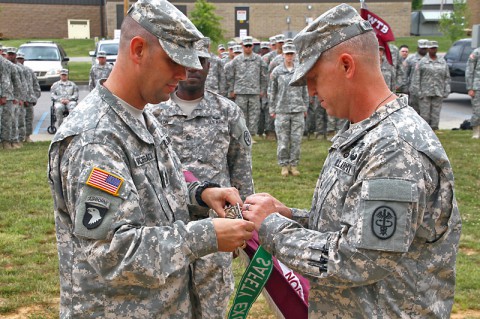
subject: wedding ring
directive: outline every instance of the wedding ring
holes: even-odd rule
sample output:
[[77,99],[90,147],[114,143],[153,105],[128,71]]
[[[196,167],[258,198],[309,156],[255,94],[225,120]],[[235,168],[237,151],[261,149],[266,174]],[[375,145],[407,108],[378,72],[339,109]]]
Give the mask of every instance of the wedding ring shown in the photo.
[[250,206],[252,205],[250,204],[246,204],[244,205],[245,207],[245,211],[248,211]]

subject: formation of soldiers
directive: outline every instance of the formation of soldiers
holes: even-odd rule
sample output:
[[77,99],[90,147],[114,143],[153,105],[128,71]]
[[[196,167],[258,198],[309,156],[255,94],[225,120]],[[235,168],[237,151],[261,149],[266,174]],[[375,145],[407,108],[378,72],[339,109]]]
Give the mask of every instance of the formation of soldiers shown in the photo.
[[399,49],[395,46],[390,44],[389,47],[392,58],[392,65],[388,62],[385,56],[385,48],[380,45],[380,56],[382,73],[387,84],[392,91],[402,93],[408,94],[409,98],[409,105],[430,125],[433,130],[439,130],[439,121],[443,98],[449,97],[450,89],[450,83],[451,81],[448,66],[443,57],[437,56],[438,42],[425,39],[420,39],[417,43],[417,52],[405,58],[400,55]]
[[[247,124],[253,138],[252,143],[255,143],[258,138],[262,137],[273,140],[277,139],[275,131],[274,119],[269,108],[269,100],[276,98],[271,96],[270,79],[275,68],[283,64],[284,60],[283,53],[284,44],[293,44],[293,40],[288,38],[283,34],[278,34],[270,37],[268,42],[264,41],[260,43],[260,53],[253,52],[253,38],[249,36],[243,38],[241,44],[230,40],[227,45],[219,44],[217,48],[218,55],[211,53],[211,65],[206,84],[206,88],[214,92],[234,100],[244,113]],[[306,116],[304,120],[304,136],[321,139],[325,137],[330,139],[342,125],[344,121],[328,116],[324,109],[320,107],[317,99],[310,97],[307,102]],[[295,57],[295,64],[299,63]]]
[[33,70],[23,65],[24,59],[23,53],[17,53],[17,49],[13,47],[8,47],[4,48],[0,45],[1,56],[0,61],[0,134],[1,147],[4,149],[17,149],[22,147],[24,142],[33,142],[31,138],[33,131],[33,108],[41,94],[40,86]]

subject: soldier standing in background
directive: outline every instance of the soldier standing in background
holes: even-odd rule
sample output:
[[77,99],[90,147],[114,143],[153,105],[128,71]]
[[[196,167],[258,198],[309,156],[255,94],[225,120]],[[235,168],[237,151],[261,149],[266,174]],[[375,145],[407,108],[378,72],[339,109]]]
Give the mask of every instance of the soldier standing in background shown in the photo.
[[109,63],[107,63],[107,55],[105,51],[100,51],[97,53],[97,57],[98,63],[93,64],[92,66],[89,75],[89,90],[91,91],[96,87],[97,83],[100,79],[107,79],[110,74],[112,70],[113,66]]
[[266,193],[248,196],[243,206],[243,217],[254,222],[262,247],[289,267],[306,276],[310,283],[308,309],[310,318],[449,318],[454,301],[456,259],[461,230],[461,221],[455,196],[453,171],[446,153],[434,132],[408,104],[405,96],[397,97],[386,85],[380,70],[377,39],[369,22],[362,19],[353,7],[341,4],[320,16],[297,35],[294,41],[301,63],[295,72],[291,85],[307,84],[311,95],[318,95],[320,101],[329,114],[348,119],[347,125],[335,136],[316,186],[310,211],[290,208]]
[[[260,99],[266,96],[267,84],[266,71],[266,65],[261,56],[253,52],[253,38],[248,36],[243,39],[243,53],[233,59],[229,68],[226,68],[226,74],[228,85],[229,97],[235,99],[236,104],[240,107],[245,117],[249,131],[253,136],[257,136],[260,111]],[[253,138],[251,143],[255,143]]]
[[277,157],[278,163],[281,167],[281,176],[286,177],[290,174],[294,176],[301,175],[297,167],[299,163],[301,143],[305,125],[305,117],[309,100],[306,86],[294,87],[289,85],[296,69],[295,58],[295,45],[286,43],[283,47],[283,53],[284,59],[283,63],[276,67],[273,71],[270,78],[269,93],[269,112],[271,117],[274,118],[274,122],[277,139]]
[[60,80],[53,84],[50,90],[51,94],[51,98],[54,103],[55,114],[57,121],[57,128],[62,124],[64,118],[64,114],[71,112],[76,106],[79,96],[79,90],[77,85],[72,81],[68,81],[68,75],[69,71],[66,69],[62,69],[60,73]]
[[420,116],[430,125],[433,130],[439,130],[439,125],[440,115],[443,99],[448,97],[450,90],[450,84],[451,80],[448,66],[443,57],[437,57],[438,41],[428,41],[428,54],[417,63],[414,73],[412,83],[415,92],[418,92],[419,102]]
[[[13,103],[14,98],[13,95],[12,70],[13,66],[4,56],[5,54],[2,45],[0,48],[1,57],[0,55],[0,141],[2,144],[2,148],[7,149],[12,149],[12,146],[9,140],[9,132],[6,131],[11,129],[7,124],[11,125],[11,116],[10,114],[12,106],[9,104]],[[5,117],[9,118],[9,121],[5,120]]]
[[215,55],[210,52],[210,47],[211,43],[209,38],[204,38],[204,41],[208,41],[209,55],[210,55],[209,62],[210,67],[208,73],[205,85],[206,89],[219,94],[226,97],[227,95],[227,86],[224,65],[221,59]]
[[480,139],[480,48],[478,48],[473,51],[469,57],[466,68],[465,76],[466,82],[466,86],[469,96],[473,99],[471,100],[472,106],[472,111],[471,124],[473,129],[473,133],[472,138],[476,139]]
[[29,87],[29,92],[22,111],[19,117],[19,132],[20,140],[28,143],[32,143],[33,141],[30,136],[32,135],[33,131],[33,127],[34,107],[36,104],[38,99],[41,95],[41,88],[39,84],[38,80],[33,70],[28,67],[24,66],[24,54],[18,53],[16,58],[18,63],[24,67],[24,75]]
[[410,55],[403,63],[405,72],[404,77],[404,81],[403,92],[409,95],[409,105],[414,108],[417,113],[420,113],[419,104],[419,100],[418,93],[412,85],[412,81],[415,68],[417,63],[425,56],[427,52],[428,40],[424,39],[419,39],[417,42],[417,51],[414,55]]
[[[178,156],[184,169],[190,171],[200,180],[208,180],[218,184],[223,187],[233,187],[237,188],[242,198],[254,193],[252,175],[251,140],[240,108],[230,100],[211,91],[205,89],[205,80],[209,71],[209,61],[211,57],[208,48],[208,38],[202,38],[195,45],[203,70],[197,70],[187,67],[187,77],[185,81],[180,81],[177,90],[170,94],[170,98],[167,102],[147,106],[163,126],[172,140],[172,147]],[[198,296],[200,304],[196,318],[225,318],[229,300],[234,288],[234,280],[232,268],[232,253],[217,252],[200,258],[192,266],[194,270],[193,281],[194,295]],[[214,212],[210,211],[211,217],[217,217]]]
[[[12,47],[6,48],[7,58],[10,62],[11,67],[11,79],[13,86],[13,93],[14,99],[10,105],[10,109],[4,111],[4,115],[2,119],[4,121],[2,125],[8,136],[6,140],[10,142],[11,148],[17,149],[22,147],[24,143],[19,140],[18,123],[18,119],[20,115],[20,108],[22,108],[27,97],[27,88],[25,79],[23,73],[23,67],[16,64],[16,49]],[[9,147],[4,144],[4,149]]]

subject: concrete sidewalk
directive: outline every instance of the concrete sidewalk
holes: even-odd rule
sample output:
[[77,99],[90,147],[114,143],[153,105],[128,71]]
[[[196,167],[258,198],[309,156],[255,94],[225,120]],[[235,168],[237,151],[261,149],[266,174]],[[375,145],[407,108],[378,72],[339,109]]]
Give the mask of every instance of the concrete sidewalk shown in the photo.
[[55,134],[42,133],[40,134],[35,134],[31,135],[31,139],[35,142],[42,141],[51,141],[54,135]]

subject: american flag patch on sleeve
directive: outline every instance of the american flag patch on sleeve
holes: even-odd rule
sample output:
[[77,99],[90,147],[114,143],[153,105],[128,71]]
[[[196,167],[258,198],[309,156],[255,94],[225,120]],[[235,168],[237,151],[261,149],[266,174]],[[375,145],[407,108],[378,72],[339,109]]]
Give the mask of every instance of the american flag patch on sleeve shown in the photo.
[[91,172],[87,180],[86,184],[95,188],[102,190],[115,196],[118,196],[118,192],[121,186],[124,181],[124,179],[96,167],[94,167]]

